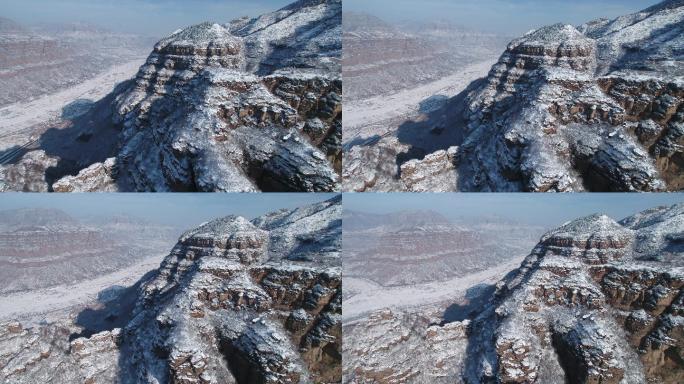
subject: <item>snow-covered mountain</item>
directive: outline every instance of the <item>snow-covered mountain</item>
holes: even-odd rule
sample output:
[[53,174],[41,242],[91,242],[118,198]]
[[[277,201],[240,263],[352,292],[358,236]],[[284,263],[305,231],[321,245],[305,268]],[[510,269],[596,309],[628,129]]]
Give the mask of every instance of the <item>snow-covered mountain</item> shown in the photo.
[[[70,123],[70,128],[41,137],[39,148],[32,150],[0,172],[0,190],[35,189],[34,178],[44,176],[37,183],[45,189],[65,192],[70,191],[333,191],[338,189],[341,170],[341,24],[342,8],[340,0],[298,1],[277,11],[254,18],[238,19],[226,24],[204,23],[180,30],[158,42],[134,80],[119,84],[111,94],[98,102],[84,115]],[[50,150],[56,140],[59,148]]]
[[[228,216],[211,221],[184,233],[158,269],[142,278],[126,295],[114,295],[103,309],[81,311],[75,324],[67,318],[44,324],[34,325],[18,322],[0,324],[0,380],[5,383],[61,382],[138,383],[277,383],[340,382],[342,373],[341,350],[341,262],[340,257],[341,195],[327,201],[296,209],[277,211],[250,221],[242,217]],[[116,327],[106,319],[116,319]]]
[[[353,190],[468,191],[647,191],[678,190],[682,188],[681,151],[684,60],[681,49],[683,38],[684,2],[668,0],[639,12],[612,20],[595,20],[578,27],[560,24],[540,28],[512,41],[486,78],[475,82],[445,105],[436,115],[443,116],[431,123],[407,123],[399,144],[388,139],[353,148],[346,156],[345,189]],[[414,131],[422,124],[425,135]],[[397,165],[382,165],[392,158]]]
[[597,214],[577,219],[546,233],[520,266],[494,285],[480,284],[467,289],[463,302],[454,302],[446,309],[435,305],[412,311],[384,310],[344,324],[344,382],[525,383],[589,382],[608,383],[681,383],[684,377],[681,351],[684,344],[684,269],[681,233],[684,228],[684,204],[650,209],[618,222],[604,215]]

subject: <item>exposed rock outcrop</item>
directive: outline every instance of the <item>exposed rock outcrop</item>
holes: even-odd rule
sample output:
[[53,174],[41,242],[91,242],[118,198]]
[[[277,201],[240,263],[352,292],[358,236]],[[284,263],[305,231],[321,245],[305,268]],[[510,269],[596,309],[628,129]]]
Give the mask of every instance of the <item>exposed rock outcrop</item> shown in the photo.
[[[403,168],[395,167],[390,174],[380,173],[375,179],[394,178],[398,183],[393,186],[385,181],[381,186],[402,190],[422,190],[427,187],[437,190],[486,191],[531,191],[535,192],[574,191],[647,191],[680,190],[684,185],[681,166],[684,105],[684,58],[679,48],[684,38],[684,2],[669,0],[639,12],[612,20],[596,20],[578,27],[560,24],[540,28],[512,41],[486,78],[465,91],[457,106],[446,106],[452,110],[463,108],[461,115],[452,121],[463,136],[456,159],[444,164],[441,170],[436,169],[432,157],[442,155],[421,152],[422,148],[410,148],[403,157],[418,158],[408,165],[410,173],[405,176]],[[373,190],[374,184],[360,184],[366,174],[345,172],[345,183],[355,190]],[[441,181],[428,186],[417,184],[415,174]],[[397,164],[402,165],[402,156],[396,156]],[[363,154],[349,153],[349,157],[359,157]],[[372,151],[364,147],[356,151]]]
[[[20,324],[10,323],[0,331],[0,367],[0,380],[9,383],[48,382],[151,383],[272,383],[337,382],[341,381],[341,265],[339,255],[341,228],[341,195],[330,200],[299,209],[278,211],[251,221],[241,217],[229,216],[206,223],[184,234],[156,272],[142,280],[131,319],[123,329],[117,328],[66,342],[68,336],[77,332],[58,324],[36,326],[25,331]],[[48,352],[41,355],[37,343],[53,345]],[[53,340],[37,335],[54,332]]]
[[[684,91],[682,80],[683,68],[681,53],[673,48],[680,44],[684,35],[681,26],[684,15],[684,4],[668,1],[639,13],[619,18],[610,22],[592,22],[577,29],[567,25],[556,25],[540,29],[512,42],[506,52],[492,69],[486,84],[468,96],[466,141],[461,148],[460,188],[468,190],[578,191],[653,191],[682,189],[681,171],[677,165],[681,152],[678,146]],[[497,153],[496,157],[482,156],[482,152]]]
[[606,216],[595,215],[576,220],[546,234],[518,270],[514,271],[498,284],[495,299],[473,322],[470,328],[470,342],[474,347],[464,377],[469,382],[531,383],[535,382],[638,383],[652,382],[677,383],[684,379],[684,366],[681,353],[684,340],[681,299],[684,295],[684,273],[678,234],[684,229],[684,205],[676,205],[646,211],[617,223]]
[[[253,19],[241,19],[225,25],[205,23],[186,28],[160,41],[141,68],[133,84],[115,96],[113,120],[121,126],[120,147],[112,172],[96,164],[76,177],[65,178],[57,182],[56,189],[68,191],[77,190],[108,189],[114,184],[118,190],[153,191],[331,191],[338,189],[341,168],[341,86],[339,57],[341,50],[341,0],[324,1],[300,1],[273,13]],[[88,175],[96,171],[105,176],[91,176],[115,181],[93,183]]]
[[396,384],[426,382],[435,383],[453,383],[463,368],[457,363],[468,346],[462,341],[466,338],[467,323],[455,322],[442,326],[431,323],[432,319],[425,314],[394,312],[388,309],[371,314],[365,318],[344,323],[345,340],[344,351],[345,367],[343,383],[369,383]]
[[118,84],[112,93],[91,105],[81,115],[66,119],[61,129],[50,130],[29,144],[8,148],[0,168],[0,190],[51,190],[63,192],[103,191],[224,191],[241,192],[264,191],[338,191],[341,168],[342,112],[341,49],[341,0],[296,1],[277,11],[251,19],[245,18],[225,24],[207,22],[179,30],[158,42],[134,79]]

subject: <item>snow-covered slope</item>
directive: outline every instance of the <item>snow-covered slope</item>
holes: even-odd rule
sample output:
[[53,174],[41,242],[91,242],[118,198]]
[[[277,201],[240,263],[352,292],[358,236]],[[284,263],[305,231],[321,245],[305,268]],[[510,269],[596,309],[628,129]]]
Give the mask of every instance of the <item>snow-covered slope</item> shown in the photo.
[[438,305],[408,312],[395,308],[345,322],[345,359],[344,382],[407,383],[412,382],[519,383],[601,383],[622,384],[645,383],[680,383],[684,378],[682,354],[684,343],[684,271],[682,237],[684,226],[684,204],[647,210],[618,222],[604,215],[597,214],[577,219],[546,233],[519,267],[509,273],[495,285],[476,285],[468,289],[464,300],[455,301],[442,313]]
[[[341,264],[339,256],[341,195],[327,201],[298,209],[276,212],[250,221],[242,217],[229,216],[214,220],[184,233],[158,270],[142,278],[133,294],[131,308],[115,314],[126,320],[124,328],[105,328],[78,330],[67,318],[53,323],[29,326],[18,322],[0,324],[0,380],[5,383],[61,382],[136,383],[280,383],[339,382],[341,378]],[[107,307],[116,309],[119,298]],[[286,250],[273,244],[290,244]]]
[[[341,86],[339,58],[341,51],[341,0],[299,1],[276,12],[253,19],[241,19],[228,24],[203,23],[180,30],[159,42],[133,81],[123,83],[110,95],[96,104],[91,114],[83,118],[83,128],[76,121],[70,131],[83,130],[82,134],[64,135],[61,152],[71,166],[53,171],[46,182],[55,191],[330,191],[338,189],[341,169]],[[5,189],[21,189],[13,182],[27,165],[19,161],[8,166]],[[112,129],[118,130],[116,139],[103,140],[104,134],[112,135]],[[78,157],[82,153],[95,152],[96,156]],[[29,150],[25,161],[36,160]],[[43,168],[49,168],[49,161],[45,160]],[[35,172],[39,165],[28,167]],[[87,128],[94,120],[96,127]]]
[[[681,1],[666,1],[643,11],[612,20],[595,20],[579,27],[561,24],[540,28],[512,41],[484,81],[477,82],[445,108],[455,113],[449,120],[452,124],[435,132],[437,136],[444,136],[443,147],[437,152],[419,142],[395,156],[398,166],[366,171],[360,166],[355,172],[345,172],[345,181],[354,190],[373,189],[374,185],[392,185],[382,180],[395,179],[393,188],[403,190],[522,191],[642,191],[679,190],[684,186],[681,167],[682,111],[684,64],[682,53],[684,5]],[[366,152],[371,155],[375,147],[355,148],[354,158],[361,158]],[[445,141],[454,129],[461,133],[462,140]]]

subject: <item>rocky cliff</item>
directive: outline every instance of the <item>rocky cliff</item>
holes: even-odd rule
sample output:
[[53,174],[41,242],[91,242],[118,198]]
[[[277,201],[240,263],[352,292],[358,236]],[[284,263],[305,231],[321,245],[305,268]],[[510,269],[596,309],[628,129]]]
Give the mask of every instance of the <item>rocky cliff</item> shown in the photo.
[[618,222],[604,215],[597,214],[575,220],[546,233],[519,267],[510,272],[494,286],[480,284],[469,288],[463,301],[454,301],[446,310],[438,305],[428,305],[422,308],[386,310],[345,322],[345,358],[344,383],[414,383],[419,382],[452,383],[680,383],[684,378],[684,320],[682,309],[684,294],[684,264],[681,232],[684,228],[684,204],[647,210]]
[[[409,148],[377,148],[396,152],[397,165],[388,176],[379,166],[373,177],[359,172],[347,175],[354,189],[372,189],[373,184],[391,184],[383,179],[395,178],[395,189],[409,190],[516,191],[644,191],[678,190],[682,188],[681,151],[684,59],[680,48],[683,40],[684,2],[676,0],[668,0],[637,13],[610,20],[595,20],[578,27],[560,24],[540,28],[512,41],[486,78],[473,84],[445,108],[459,113],[449,121],[463,136],[453,141],[441,131],[434,134],[445,137],[439,152],[417,144]],[[374,156],[371,148],[357,153],[352,156]]]
[[204,23],[183,29],[160,41],[139,71],[134,81],[113,95],[112,119],[120,131],[116,157],[98,162],[56,182],[53,188],[58,191],[103,190],[168,191],[331,191],[338,188],[341,169],[341,102],[342,88],[340,76],[341,34],[341,0],[322,1],[299,1],[275,12],[252,19],[240,19],[227,24]]
[[521,266],[498,284],[494,301],[470,325],[470,349],[464,377],[467,382],[484,382],[521,383],[566,381],[588,383],[643,383],[647,382],[678,383],[684,379],[682,347],[684,342],[682,307],[684,279],[680,233],[684,227],[684,205],[651,209],[617,223],[607,216],[594,215],[576,220],[546,234]]
[[[341,377],[341,265],[339,256],[341,229],[341,196],[299,209],[278,211],[251,221],[241,217],[229,216],[206,223],[184,234],[156,272],[141,281],[134,308],[126,327],[104,330],[89,337],[74,338],[68,343],[69,334],[77,334],[69,324],[58,323],[26,329],[19,323],[6,323],[0,329],[0,377],[6,383],[52,382],[122,383],[270,383],[339,382]],[[51,369],[58,364],[62,369]]]

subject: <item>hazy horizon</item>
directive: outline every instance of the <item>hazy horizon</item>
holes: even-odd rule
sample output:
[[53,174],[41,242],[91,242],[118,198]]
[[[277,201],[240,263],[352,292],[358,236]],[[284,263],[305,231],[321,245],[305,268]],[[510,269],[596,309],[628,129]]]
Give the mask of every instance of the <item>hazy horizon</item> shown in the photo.
[[228,1],[214,0],[124,0],[113,2],[106,0],[3,0],[0,4],[0,16],[11,19],[25,26],[35,26],[40,24],[85,23],[90,24],[113,31],[160,37],[167,36],[177,29],[207,21],[226,23],[243,16],[253,17],[279,9],[295,1],[293,0],[234,0]]
[[85,219],[95,216],[105,217],[123,214],[158,223],[166,223],[186,229],[191,229],[206,221],[230,215],[239,215],[251,219],[279,209],[300,207],[329,199],[337,195],[336,193],[269,193],[265,194],[211,193],[80,193],[72,194],[44,194],[4,193],[0,202],[0,211],[11,209],[28,208],[48,208],[59,209],[76,218]]
[[519,36],[530,30],[560,22],[568,24],[577,25],[602,17],[611,19],[623,15],[640,11],[660,2],[652,0],[577,0],[570,2],[563,0],[481,0],[477,1],[465,0],[426,0],[418,2],[411,0],[343,0],[343,8],[345,12],[360,12],[373,15],[391,23],[414,21],[420,22],[443,21],[470,29],[513,36]]
[[676,193],[643,193],[637,194],[589,193],[554,194],[532,193],[418,193],[392,194],[374,193],[344,194],[344,210],[368,213],[384,214],[410,210],[435,211],[452,220],[494,216],[529,224],[536,224],[552,228],[574,219],[596,213],[606,214],[616,220],[620,220],[644,210],[658,206],[684,203],[684,194]]

